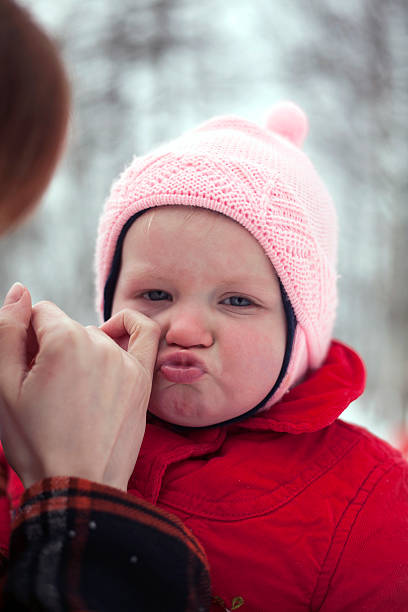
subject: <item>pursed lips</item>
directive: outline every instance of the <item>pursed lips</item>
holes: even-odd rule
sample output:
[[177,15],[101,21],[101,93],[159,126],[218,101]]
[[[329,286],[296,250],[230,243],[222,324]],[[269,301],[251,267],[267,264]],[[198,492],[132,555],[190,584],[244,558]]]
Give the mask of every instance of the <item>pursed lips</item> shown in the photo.
[[185,384],[194,382],[200,378],[205,374],[206,370],[205,366],[202,361],[193,356],[192,354],[185,351],[179,351],[168,355],[160,357],[157,363],[156,370],[161,373],[164,378],[171,382]]

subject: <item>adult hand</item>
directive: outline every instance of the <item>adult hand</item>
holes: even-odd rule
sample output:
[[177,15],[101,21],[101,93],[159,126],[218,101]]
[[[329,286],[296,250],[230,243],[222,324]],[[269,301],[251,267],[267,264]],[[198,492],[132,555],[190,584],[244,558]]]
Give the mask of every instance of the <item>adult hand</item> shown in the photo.
[[[31,308],[31,295],[22,285],[16,284],[10,290],[0,311],[0,434],[7,459],[26,487],[43,478],[60,475],[78,476],[125,490],[138,455],[145,431],[146,415],[160,331],[158,325],[143,315],[129,310],[118,313],[104,325],[105,332],[96,327],[83,327],[50,302],[41,302]],[[118,346],[116,339],[129,337],[127,352]]]

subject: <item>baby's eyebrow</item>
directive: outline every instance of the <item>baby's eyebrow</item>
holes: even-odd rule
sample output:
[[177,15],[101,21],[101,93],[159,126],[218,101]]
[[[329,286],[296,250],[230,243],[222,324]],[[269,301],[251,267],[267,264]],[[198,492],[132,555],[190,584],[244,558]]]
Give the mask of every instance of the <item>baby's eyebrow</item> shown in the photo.
[[134,282],[139,281],[145,279],[153,279],[159,281],[166,281],[166,275],[163,275],[161,268],[147,264],[148,265],[137,266],[133,266],[130,268],[126,268],[122,270],[122,274],[124,282]]
[[272,286],[273,279],[262,275],[251,274],[244,275],[235,275],[227,276],[219,280],[217,284],[228,286],[233,285],[239,288],[240,286],[242,287],[249,286],[254,289],[264,290]]
[[267,279],[253,276],[254,275],[249,275],[245,276],[237,276],[225,277],[217,282],[221,285],[239,285],[250,284],[254,286],[258,285],[263,287],[268,282]]
[[[226,274],[214,280],[216,287],[225,291],[248,292],[263,294],[264,295],[273,289],[273,279],[262,274],[251,273],[245,274],[232,272],[231,274]],[[122,270],[122,281],[126,286],[143,283],[166,283],[174,281],[173,274],[171,270],[167,273],[163,272],[163,266],[154,265],[147,263],[133,265]]]
[[[246,276],[241,275],[239,276],[224,277],[216,280],[216,285],[220,287],[230,287],[243,288],[246,286],[250,286],[254,288],[264,289],[271,285],[271,280],[260,277],[258,278],[251,275]],[[125,271],[123,275],[123,280],[126,282],[138,282],[146,280],[153,281],[163,282],[171,280],[172,274],[163,274],[162,270],[156,270],[148,268],[134,269]]]

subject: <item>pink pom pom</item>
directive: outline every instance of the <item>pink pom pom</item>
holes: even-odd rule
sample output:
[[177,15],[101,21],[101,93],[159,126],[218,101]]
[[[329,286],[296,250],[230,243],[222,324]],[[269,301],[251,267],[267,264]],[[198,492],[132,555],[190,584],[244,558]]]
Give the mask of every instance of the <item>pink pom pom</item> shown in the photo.
[[266,127],[271,131],[277,133],[286,138],[296,145],[300,147],[305,139],[308,132],[308,120],[306,115],[302,109],[292,102],[282,102],[273,107],[269,112],[266,121]]

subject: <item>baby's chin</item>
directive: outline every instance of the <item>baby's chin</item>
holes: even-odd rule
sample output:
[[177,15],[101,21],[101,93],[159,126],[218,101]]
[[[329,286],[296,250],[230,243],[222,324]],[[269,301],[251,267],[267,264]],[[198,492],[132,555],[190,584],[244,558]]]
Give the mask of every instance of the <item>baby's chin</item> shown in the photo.
[[148,409],[150,413],[167,422],[176,425],[193,428],[206,427],[226,422],[230,420],[244,415],[261,401],[263,397],[259,392],[255,397],[251,395],[246,397],[243,393],[230,397],[215,387],[209,391],[205,388],[205,393],[200,387],[193,385],[174,385],[163,387],[153,385],[152,393],[150,399]]
[[205,410],[186,402],[179,401],[168,404],[164,407],[158,406],[154,404],[148,407],[149,412],[155,416],[169,423],[186,427],[204,427],[222,422],[224,419],[218,415],[214,414],[210,414]]
[[150,413],[169,423],[186,427],[205,427],[218,424],[245,413],[245,409],[239,414],[226,414],[225,407],[218,406],[213,402],[210,406],[191,399],[173,397],[165,402],[151,400],[148,407]]

